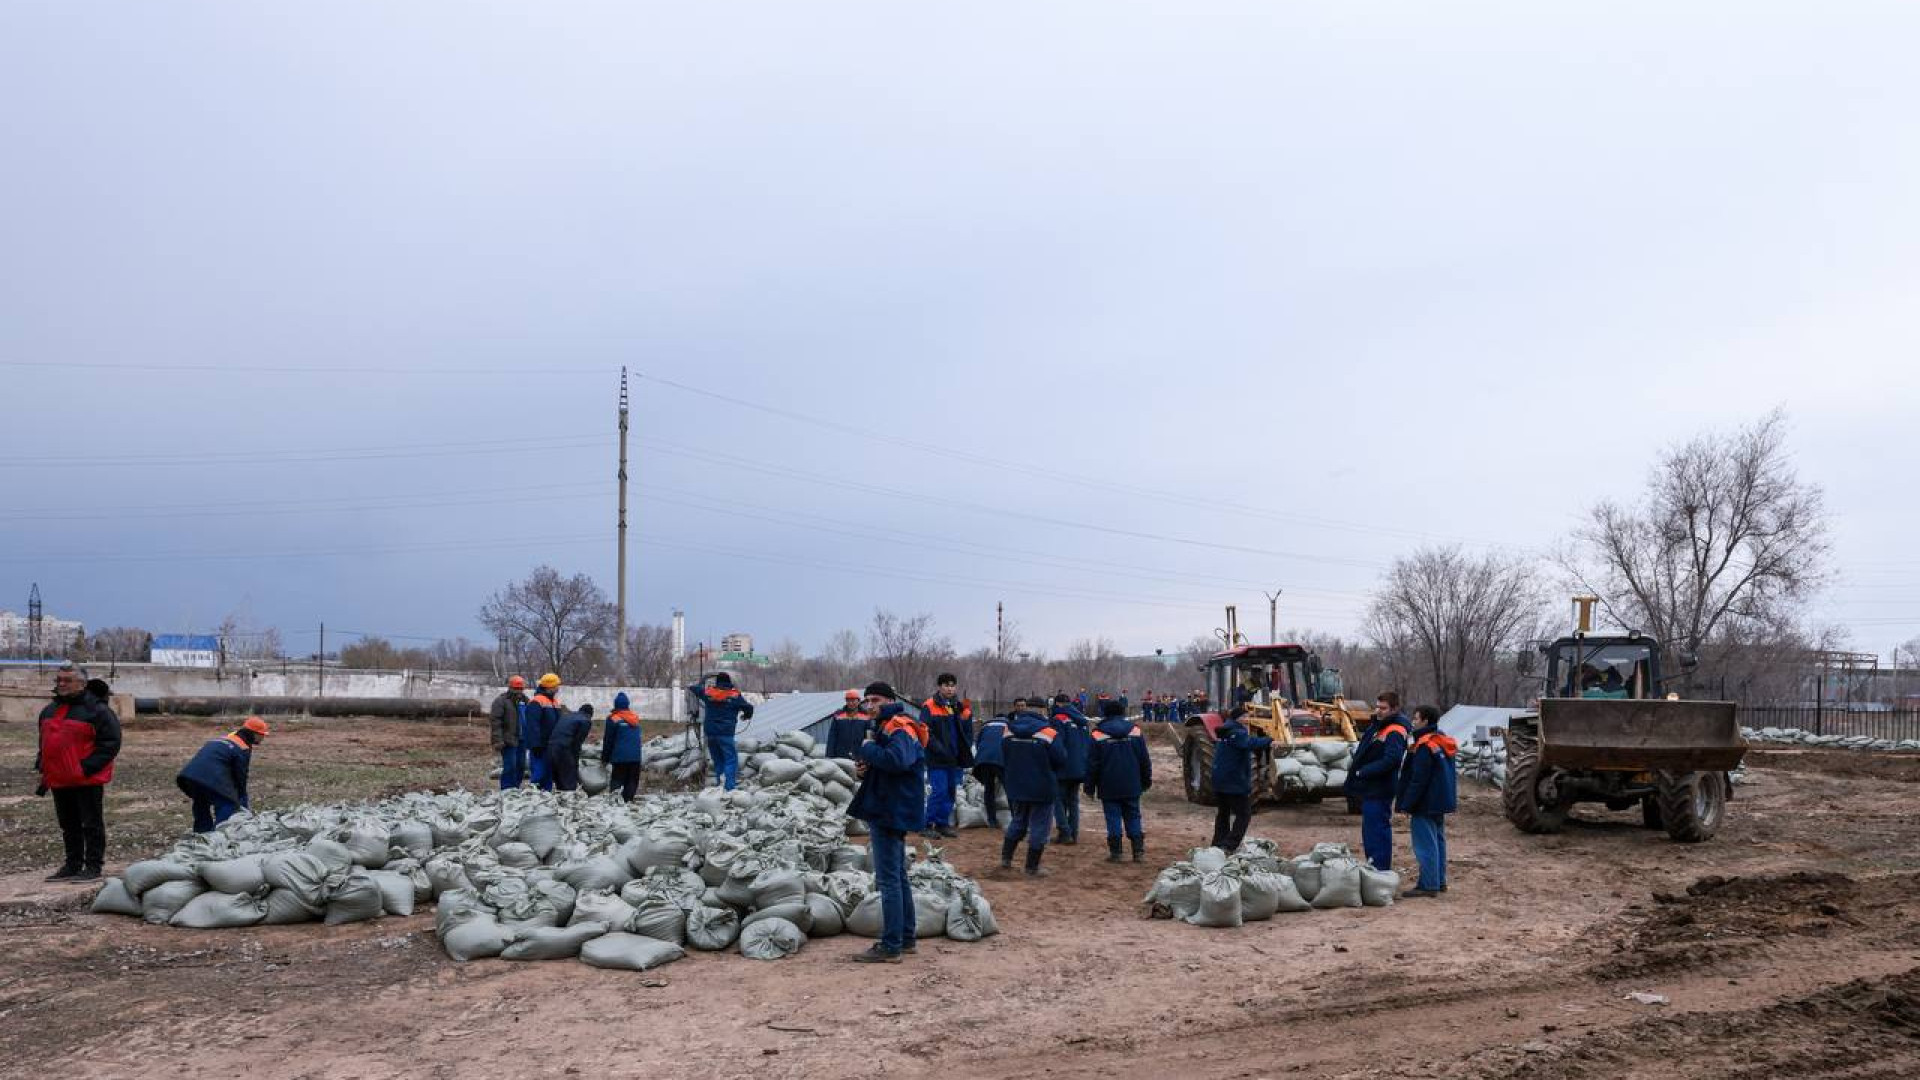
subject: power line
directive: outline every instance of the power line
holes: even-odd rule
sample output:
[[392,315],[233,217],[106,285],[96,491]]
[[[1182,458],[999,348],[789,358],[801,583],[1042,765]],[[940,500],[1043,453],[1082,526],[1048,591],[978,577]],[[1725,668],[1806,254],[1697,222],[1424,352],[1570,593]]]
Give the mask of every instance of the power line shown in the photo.
[[42,469],[60,467],[104,467],[312,463],[317,462],[397,459],[508,453],[535,453],[586,447],[598,444],[600,438],[575,436],[522,440],[487,440],[364,447],[320,448],[301,450],[260,450],[184,455],[152,455],[134,458],[75,458],[71,457],[11,458],[0,460],[0,466]]
[[55,361],[0,360],[0,367],[69,371],[149,371],[169,373],[236,375],[384,375],[424,377],[458,376],[501,376],[544,377],[554,375],[605,375],[609,369],[604,367],[552,367],[543,365],[535,367],[437,367],[415,368],[386,365],[220,365],[199,363]]

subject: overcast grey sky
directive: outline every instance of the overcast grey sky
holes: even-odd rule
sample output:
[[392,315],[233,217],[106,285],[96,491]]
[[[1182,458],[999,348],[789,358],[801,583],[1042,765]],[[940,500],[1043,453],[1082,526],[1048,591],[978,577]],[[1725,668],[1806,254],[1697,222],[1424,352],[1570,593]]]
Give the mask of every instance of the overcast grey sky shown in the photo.
[[474,613],[486,594],[543,561],[612,581],[613,396],[621,363],[635,370],[634,618],[660,621],[680,605],[696,638],[738,629],[813,646],[876,608],[933,612],[962,649],[990,643],[997,598],[1041,648],[1100,633],[1131,653],[1176,646],[1217,626],[1222,602],[1264,622],[1262,587],[1284,587],[1283,623],[1352,634],[1383,565],[1429,539],[1545,549],[1597,498],[1637,490],[1660,446],[1788,407],[1799,468],[1827,490],[1841,578],[1818,605],[1866,650],[1920,636],[1920,439],[1920,128],[1920,7],[1909,3],[726,3],[11,3],[0,7],[0,372],[8,405],[0,464],[0,607],[19,608],[36,580],[53,615],[163,630],[209,629],[231,610],[310,652],[313,627],[483,638]]

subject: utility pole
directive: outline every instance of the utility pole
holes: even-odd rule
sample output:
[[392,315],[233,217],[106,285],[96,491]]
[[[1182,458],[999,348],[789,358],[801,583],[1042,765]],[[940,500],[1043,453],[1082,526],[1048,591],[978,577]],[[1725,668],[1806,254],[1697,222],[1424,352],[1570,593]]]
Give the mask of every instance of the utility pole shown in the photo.
[[1006,644],[1004,614],[1004,601],[996,602],[996,656],[999,661],[1005,662]]
[[629,393],[626,367],[622,365],[618,412],[619,447],[618,484],[618,515],[617,526],[618,538],[616,680],[624,680],[626,676],[627,626],[627,571],[626,567],[628,515],[627,490],[627,453],[629,422]]
[[324,697],[324,683],[326,656],[325,643],[325,632],[324,621],[319,624],[318,675],[318,686],[316,697]]
[[683,722],[684,706],[682,683],[682,663],[685,652],[685,637],[684,612],[676,609],[672,614],[670,649],[670,685],[669,689],[670,719],[677,724]]
[[1269,644],[1277,644],[1277,603],[1284,590],[1278,588],[1271,593],[1264,593],[1270,604],[1270,629]]

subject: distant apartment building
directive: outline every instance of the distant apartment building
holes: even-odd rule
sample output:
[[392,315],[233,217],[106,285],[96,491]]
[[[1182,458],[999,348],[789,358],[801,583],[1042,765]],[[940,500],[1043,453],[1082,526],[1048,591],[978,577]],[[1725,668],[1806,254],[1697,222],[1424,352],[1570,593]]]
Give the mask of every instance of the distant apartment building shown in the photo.
[[[44,657],[63,656],[70,652],[76,639],[84,630],[82,622],[52,617],[42,617],[38,649]],[[32,641],[30,621],[27,616],[10,611],[0,611],[0,651],[23,653],[29,651]]]
[[720,651],[724,654],[728,653],[749,655],[753,653],[753,638],[751,634],[735,632],[724,636],[720,643]]

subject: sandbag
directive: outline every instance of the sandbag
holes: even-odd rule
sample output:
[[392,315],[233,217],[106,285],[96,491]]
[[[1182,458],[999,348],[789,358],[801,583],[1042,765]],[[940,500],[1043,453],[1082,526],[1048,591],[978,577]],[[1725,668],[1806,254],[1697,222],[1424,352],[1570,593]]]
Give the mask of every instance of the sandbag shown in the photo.
[[806,905],[810,913],[809,936],[817,938],[835,936],[844,932],[844,915],[838,904],[831,896],[824,893],[811,893],[806,898]]
[[1202,875],[1216,873],[1224,868],[1228,855],[1224,850],[1216,847],[1194,848],[1189,852],[1189,860],[1196,871]]
[[345,874],[327,898],[324,922],[328,925],[338,925],[377,918],[385,912],[384,897],[378,885],[366,870],[357,868]]
[[131,896],[140,897],[153,887],[170,882],[191,881],[199,877],[193,867],[171,859],[151,859],[135,862],[127,867],[122,876],[123,883]]
[[558,815],[550,811],[542,810],[528,814],[518,820],[510,834],[512,839],[528,846],[539,860],[544,861],[565,836],[564,826]]
[[580,960],[591,966],[618,970],[645,971],[684,958],[685,952],[678,945],[654,938],[630,933],[614,931],[585,942],[579,949]]
[[1320,864],[1320,888],[1311,902],[1314,907],[1320,909],[1347,907],[1357,908],[1363,906],[1361,887],[1361,868],[1358,862],[1350,858],[1333,858]]
[[751,882],[751,907],[755,910],[803,902],[806,894],[803,877],[795,870],[769,869],[758,874]]
[[582,892],[592,890],[618,890],[633,878],[634,874],[625,860],[606,856],[601,856],[566,864],[556,869],[555,877]]
[[516,931],[512,942],[499,955],[506,960],[546,960],[570,958],[578,955],[584,943],[608,933],[607,924],[596,922],[585,922],[562,927],[539,927]]
[[1200,903],[1200,886],[1201,876],[1190,863],[1176,863],[1162,871],[1146,898],[1149,903],[1166,908],[1174,918],[1185,920],[1197,911]]
[[264,900],[265,915],[262,921],[264,925],[284,925],[302,923],[319,919],[324,912],[324,906],[309,906],[292,889],[274,888],[268,891]]
[[638,836],[621,847],[620,853],[631,870],[638,876],[654,868],[678,868],[682,866],[685,855],[693,847],[688,837],[662,833]]
[[1278,907],[1282,885],[1287,879],[1278,873],[1254,869],[1241,877],[1241,913],[1244,921],[1264,921],[1272,917]]
[[730,947],[738,937],[740,928],[739,916],[732,908],[701,905],[688,913],[686,925],[686,938],[688,946],[705,951],[719,951]]
[[635,913],[634,907],[618,896],[606,890],[584,890],[577,895],[569,923],[599,922],[616,930],[627,930]]
[[687,941],[688,910],[666,898],[654,898],[633,907],[633,914],[626,925],[626,931],[677,945],[683,944]]
[[778,960],[797,953],[806,944],[806,934],[792,923],[780,918],[769,918],[743,927],[738,938],[741,955],[758,960]]
[[1316,790],[1325,788],[1328,783],[1328,771],[1316,765],[1308,765],[1303,767],[1297,777],[1308,790]]
[[199,866],[199,874],[210,890],[226,893],[253,893],[266,885],[263,864],[267,857],[265,853],[239,856],[233,859],[203,863]]
[[945,936],[949,895],[915,888],[912,892],[915,922],[915,939]]
[[1303,763],[1291,758],[1284,758],[1274,763],[1274,770],[1276,775],[1282,778],[1297,777],[1303,768]]
[[304,849],[271,854],[262,863],[263,880],[275,889],[284,889],[294,894],[304,906],[316,910],[323,908],[327,899],[327,879],[331,871],[327,862],[319,855],[309,850]]
[[610,769],[602,763],[582,761],[578,767],[579,789],[589,795],[600,795],[607,791],[610,784]]
[[[315,837],[302,849],[320,860],[330,874],[347,869],[355,864],[354,851],[344,844],[326,837]],[[381,852],[384,856],[384,845]]]
[[873,892],[862,898],[848,914],[844,921],[844,927],[847,932],[860,937],[878,939],[884,931],[884,916],[881,897],[878,892]]
[[146,889],[140,896],[143,917],[146,922],[161,925],[168,923],[176,913],[196,896],[206,890],[197,877],[191,879],[166,881]]
[[1230,875],[1222,873],[1203,875],[1200,881],[1200,903],[1198,909],[1185,920],[1194,925],[1208,927],[1236,927],[1242,925],[1243,915],[1241,904],[1241,882]]
[[777,783],[791,783],[806,773],[807,767],[804,762],[792,760],[777,759],[764,764],[759,771],[759,779],[762,784]]
[[402,850],[408,857],[423,863],[432,856],[435,846],[432,828],[427,822],[414,820],[399,822],[392,827],[389,837],[390,846]]
[[1306,745],[1321,766],[1328,766],[1347,756],[1351,750],[1351,746],[1347,743],[1335,741],[1313,741]]
[[1326,786],[1335,789],[1343,789],[1349,776],[1348,770],[1336,768],[1328,770],[1327,775]]
[[430,882],[433,895],[437,897],[456,890],[473,890],[474,885],[464,867],[451,857],[436,856],[426,861],[423,870]]
[[367,875],[375,884],[381,896],[382,907],[385,914],[406,917],[413,913],[417,895],[411,875],[382,869],[367,871]]
[[1315,898],[1321,889],[1322,881],[1321,865],[1310,858],[1304,856],[1293,861],[1291,877],[1299,894],[1310,903]]
[[966,889],[957,891],[948,902],[946,915],[945,936],[963,942],[977,941],[999,932],[991,907],[985,897],[976,890]]
[[1382,871],[1374,869],[1371,865],[1360,864],[1362,904],[1372,907],[1390,906],[1394,902],[1401,880],[1400,874],[1392,870]]
[[868,848],[854,845],[842,845],[834,849],[830,857],[829,872],[863,872],[869,869],[867,864]]
[[496,850],[496,856],[501,866],[518,869],[529,869],[541,865],[540,856],[529,845],[515,841],[501,844]]
[[107,878],[93,899],[90,909],[93,913],[110,913],[137,917],[143,914],[142,904],[127,888],[121,877]]
[[1281,874],[1275,874],[1277,891],[1275,906],[1275,912],[1299,912],[1312,910],[1312,904],[1302,895],[1294,878]]
[[195,896],[178,910],[168,922],[173,926],[195,929],[220,929],[250,926],[260,923],[267,913],[263,899],[250,895],[207,891]]
[[438,934],[442,947],[453,960],[460,962],[498,956],[513,940],[513,935],[488,914],[478,910],[464,912]]
[[335,831],[329,838],[347,848],[353,864],[370,869],[377,869],[384,866],[389,857],[389,832],[383,824],[362,821],[349,824]]

